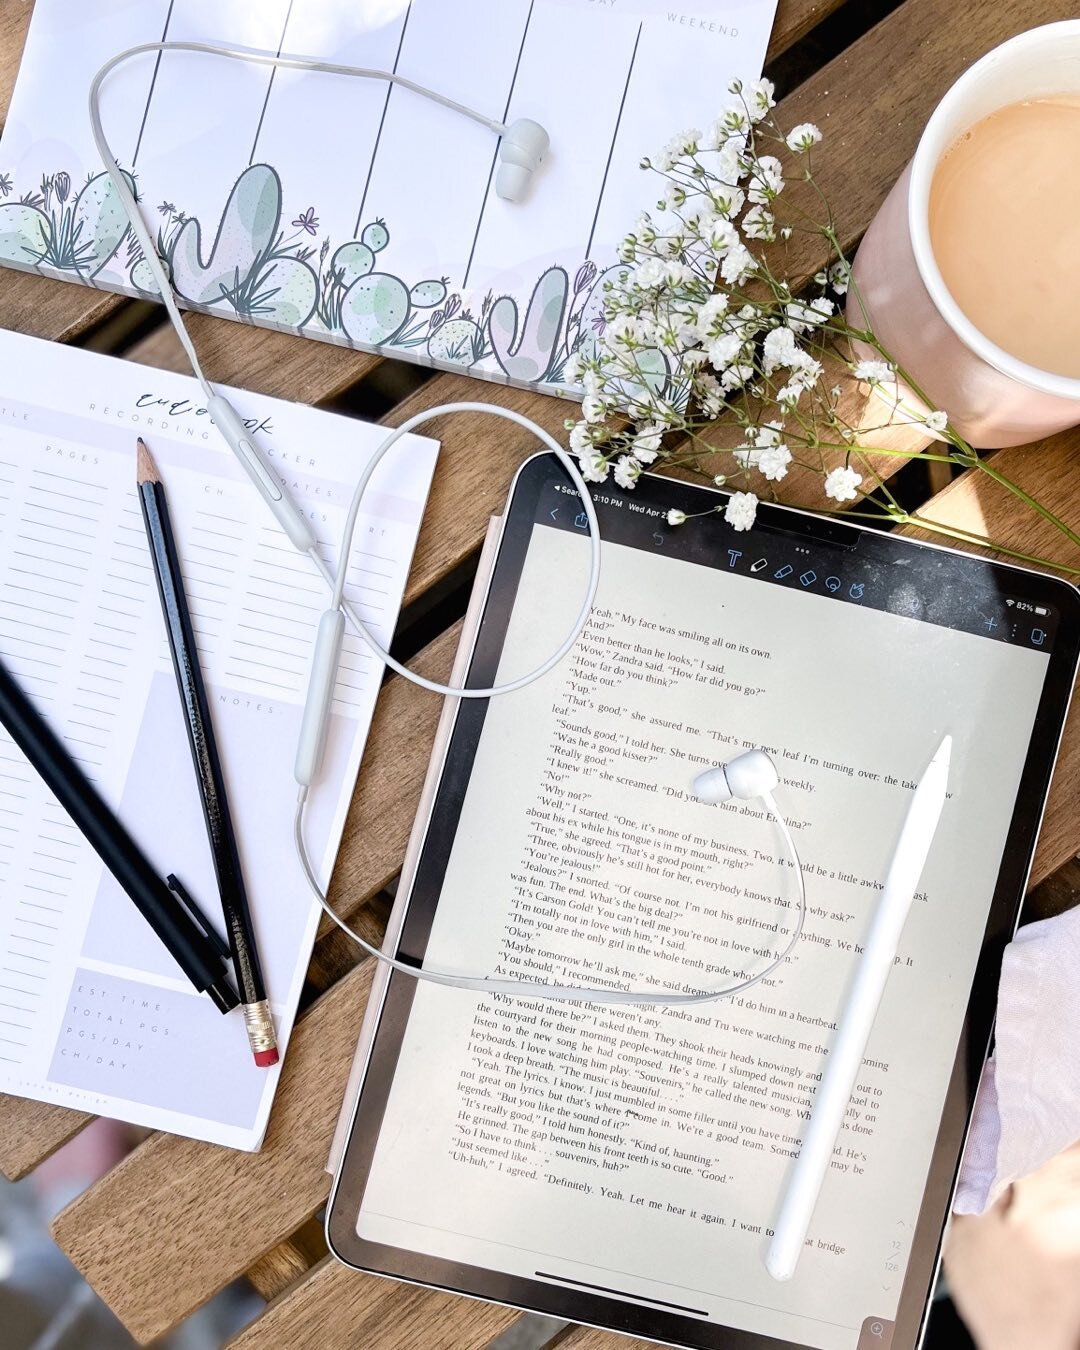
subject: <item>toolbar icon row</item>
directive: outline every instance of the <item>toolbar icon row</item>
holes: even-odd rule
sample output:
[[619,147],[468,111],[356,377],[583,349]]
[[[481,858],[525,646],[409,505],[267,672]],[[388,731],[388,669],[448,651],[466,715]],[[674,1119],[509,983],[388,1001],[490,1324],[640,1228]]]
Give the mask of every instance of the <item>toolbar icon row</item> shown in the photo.
[[[813,586],[818,580],[818,575],[811,567],[799,574],[798,580],[805,589]],[[837,594],[842,590],[844,584],[841,578],[833,574],[824,579],[824,585],[830,593]],[[861,600],[865,594],[865,584],[861,582],[852,582],[848,588],[847,593],[852,600]],[[793,566],[785,563],[774,572],[774,579],[784,580],[793,575],[795,570]],[[756,571],[767,565],[767,560],[762,559],[751,566],[751,571]]]

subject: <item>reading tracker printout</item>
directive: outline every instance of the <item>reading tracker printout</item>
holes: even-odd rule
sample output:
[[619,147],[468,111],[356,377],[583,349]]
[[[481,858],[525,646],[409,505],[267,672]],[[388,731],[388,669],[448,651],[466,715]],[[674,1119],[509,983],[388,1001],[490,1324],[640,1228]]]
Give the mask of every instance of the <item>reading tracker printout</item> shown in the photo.
[[[607,541],[594,616],[571,656],[543,680],[488,707],[424,959],[435,969],[684,993],[725,987],[762,968],[796,921],[794,876],[775,828],[758,801],[703,805],[688,792],[694,774],[749,747],[765,747],[779,766],[778,800],[803,854],[808,902],[805,933],[788,963],[744,993],[706,1006],[666,1009],[536,1002],[417,985],[356,1225],[361,1238],[474,1266],[589,1289],[828,1350],[855,1350],[864,1321],[893,1319],[1047,660],[1045,652],[833,599]],[[954,737],[950,793],[794,1279],[778,1284],[764,1270],[763,1251],[912,790],[946,730]],[[505,680],[533,667],[565,632],[589,565],[580,533],[534,527],[498,673]]]
[[776,0],[287,0],[38,0],[0,148],[0,173],[11,194],[0,205],[0,262],[135,295],[154,294],[153,278],[131,239],[91,138],[86,94],[95,71],[126,47],[165,40],[243,46],[398,73],[495,119],[533,118],[548,130],[552,147],[522,202],[510,203],[495,194],[498,138],[489,128],[384,80],[275,69],[189,52],[146,53],[117,69],[102,87],[102,125],[121,167],[132,175],[183,303],[245,321],[512,383],[560,387],[570,353],[590,350],[603,326],[604,274],[617,263],[616,246],[662,187],[639,163],[687,127],[708,128],[721,113],[734,77],[750,83],[760,75]]
[[[319,915],[290,841],[296,790],[292,770],[312,644],[327,594],[322,581],[292,547],[209,420],[195,380],[0,331],[0,656],[163,877],[173,871],[225,935],[211,857],[136,488],[136,437],[144,436],[161,471],[172,517],[270,1001],[284,1057]],[[260,1146],[280,1070],[254,1066],[239,1009],[225,1017],[191,985],[6,733],[0,727],[0,1090],[244,1149]],[[307,514],[326,560],[334,560],[355,476],[383,434],[377,427],[237,390],[228,393],[277,475]],[[412,436],[378,470],[360,516],[347,589],[383,645],[393,632],[433,469],[436,443]],[[312,790],[308,837],[320,876],[330,876],[383,670],[354,635],[347,635],[335,694],[324,775]]]

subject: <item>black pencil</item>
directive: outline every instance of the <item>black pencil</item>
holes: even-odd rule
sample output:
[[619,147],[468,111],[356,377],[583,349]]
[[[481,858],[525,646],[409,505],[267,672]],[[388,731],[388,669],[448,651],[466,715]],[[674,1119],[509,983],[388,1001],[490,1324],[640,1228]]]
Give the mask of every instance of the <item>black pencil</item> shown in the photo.
[[156,464],[142,439],[137,440],[137,475],[138,491],[165,620],[174,670],[181,698],[239,990],[249,1042],[257,1065],[268,1068],[279,1060],[275,1032],[267,999],[211,715],[201,670],[164,488]]
[[223,1014],[239,1003],[223,966],[227,950],[216,945],[216,936],[173,878],[166,884],[68,752],[58,735],[50,728],[5,666],[0,660],[0,722],[21,751],[198,991],[207,993]]

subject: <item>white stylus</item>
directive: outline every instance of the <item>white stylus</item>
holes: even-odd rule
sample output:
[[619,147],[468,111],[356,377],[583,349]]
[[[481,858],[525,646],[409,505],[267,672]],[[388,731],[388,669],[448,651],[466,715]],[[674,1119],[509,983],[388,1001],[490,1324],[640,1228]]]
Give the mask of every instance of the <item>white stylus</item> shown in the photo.
[[766,1269],[775,1280],[788,1280],[794,1275],[811,1219],[864,1058],[867,1045],[923,868],[936,832],[946,797],[952,738],[946,734],[916,788],[895,849],[833,1045],[829,1053],[799,1156],[794,1163],[765,1258]]

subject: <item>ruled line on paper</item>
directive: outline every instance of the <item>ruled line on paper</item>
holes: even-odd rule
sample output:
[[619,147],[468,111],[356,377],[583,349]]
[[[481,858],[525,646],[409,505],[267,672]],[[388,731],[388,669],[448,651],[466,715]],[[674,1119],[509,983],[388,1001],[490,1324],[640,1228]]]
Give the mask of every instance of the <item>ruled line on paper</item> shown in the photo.
[[[156,84],[161,63],[164,52],[157,51],[154,66],[147,94],[141,119],[135,147],[132,157],[132,169],[134,169],[138,158],[150,106]],[[169,0],[165,21],[162,31],[161,42],[166,41],[172,16],[174,0]]]
[[[462,281],[462,289],[467,288],[469,275],[474,259],[499,155],[500,146],[498,140],[493,153],[486,186],[482,196],[479,214]],[[522,58],[536,0],[531,0],[525,22],[502,117],[504,123],[508,122],[514,90],[520,69]]]
[[67,604],[72,605],[77,603],[74,597],[60,595],[49,591],[43,591],[38,588],[18,584],[10,581],[5,582],[5,589],[52,599]]
[[60,474],[34,466],[31,473],[36,476],[48,478],[68,484],[88,487],[98,492],[107,493],[108,489],[107,485],[91,480],[86,480],[67,474]]
[[599,193],[597,200],[597,204],[584,255],[587,259],[591,256],[593,243],[612,162],[614,152],[635,64],[643,28],[643,24],[639,23],[622,95]]
[[[10,572],[35,578],[39,578],[40,574],[38,571],[20,567],[11,563],[8,569]],[[81,587],[82,583],[67,578],[51,577],[40,578],[58,584]]]
[[[278,689],[286,692],[295,693],[295,686],[278,683],[259,677],[256,683]],[[228,677],[240,680],[246,682],[251,682],[253,677],[246,673],[227,669],[226,673]]]
[[[310,630],[311,624],[310,620],[301,620],[246,606],[241,606],[241,612],[264,618],[268,618],[280,622],[290,623],[301,627],[305,630],[305,634]],[[309,639],[305,636],[278,632],[263,624],[249,624],[241,622],[237,626],[257,632],[273,633],[277,636],[307,644]]]
[[212,528],[194,523],[191,528],[193,532],[197,532],[209,534],[214,536],[232,541],[239,544],[243,543],[242,536],[235,533],[212,529]]
[[93,551],[88,548],[64,544],[51,539],[42,539],[35,536],[25,534],[20,531],[15,536],[24,542],[34,544],[38,546],[59,548],[67,552],[77,553],[88,557],[93,556]]
[[[394,86],[392,82],[387,82],[386,94],[374,145],[372,150],[353,233],[355,237],[359,237],[361,231],[366,200],[385,124],[390,101]],[[409,20],[412,13],[411,2],[404,15],[400,37],[392,68],[393,74],[397,73]]]
[[198,514],[214,519],[243,526],[246,526],[247,522],[243,519],[230,517],[218,513],[212,512],[205,508],[200,508]]
[[[277,71],[277,67],[271,67],[267,87],[252,144],[252,148],[248,162],[249,166],[254,163],[255,154]],[[293,0],[289,0],[276,53],[280,57],[284,47],[284,42],[293,6]]]

